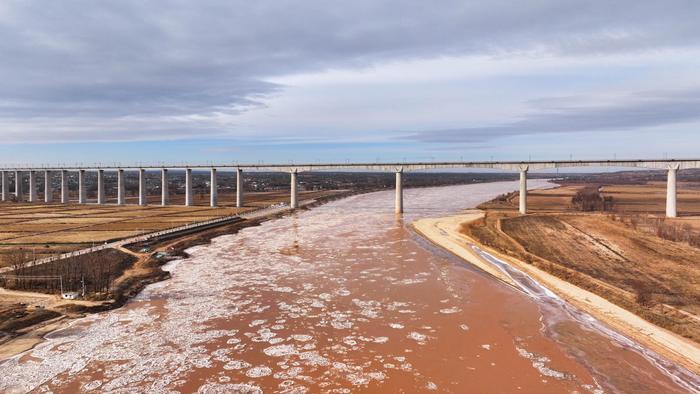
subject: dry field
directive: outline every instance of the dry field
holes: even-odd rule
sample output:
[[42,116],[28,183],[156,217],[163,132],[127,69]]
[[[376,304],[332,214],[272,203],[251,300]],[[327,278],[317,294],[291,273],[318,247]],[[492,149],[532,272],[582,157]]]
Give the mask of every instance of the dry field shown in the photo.
[[485,219],[463,227],[463,231],[483,243],[602,296],[658,325],[700,342],[700,248],[685,242],[660,238],[653,229],[654,223],[677,225],[684,233],[700,232],[700,186],[696,184],[679,184],[679,219],[664,219],[665,205],[665,184],[653,183],[645,185],[618,185],[602,186],[603,196],[613,196],[612,211],[583,213],[576,210],[570,199],[586,185],[566,185],[559,188],[528,193],[529,216],[517,215],[517,193],[481,205],[488,212]]
[[[219,193],[219,202],[222,206],[215,208],[208,207],[208,196],[196,195],[195,206],[170,205],[165,207],[157,205],[160,201],[157,196],[149,197],[149,205],[144,207],[133,205],[103,205],[0,203],[0,266],[6,265],[11,252],[22,249],[33,258],[40,258],[51,254],[79,249],[99,243],[179,226],[186,224],[235,214],[281,202],[287,202],[290,194],[282,192],[246,193],[246,207],[239,209],[234,207],[235,195],[227,193]],[[331,190],[317,192],[300,192],[301,199],[312,199],[335,193]],[[182,204],[182,199],[173,199],[170,204]]]

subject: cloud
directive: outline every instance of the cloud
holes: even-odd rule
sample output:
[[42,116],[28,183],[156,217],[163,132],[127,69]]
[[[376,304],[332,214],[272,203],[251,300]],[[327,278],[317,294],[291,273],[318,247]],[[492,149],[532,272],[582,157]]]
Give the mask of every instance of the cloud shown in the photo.
[[[403,137],[404,139],[436,143],[468,143],[472,144],[518,135],[604,131],[609,132],[650,128],[658,126],[700,121],[700,88],[692,90],[649,92],[640,92],[632,96],[619,98],[607,103],[591,102],[590,98],[577,98],[571,97],[542,99],[532,103],[536,110],[518,120],[503,124],[480,127],[468,127],[456,129],[421,131]],[[566,104],[572,102],[579,104]]]
[[[48,141],[162,139],[228,135],[235,136],[255,130],[255,125],[239,126],[236,116],[243,112],[261,108],[275,95],[283,94],[285,86],[270,82],[280,76],[336,69],[379,67],[386,63],[451,56],[478,55],[505,57],[513,55],[590,57],[698,46],[700,39],[700,3],[695,0],[590,2],[551,0],[532,2],[447,0],[442,2],[357,0],[351,3],[320,0],[297,2],[289,0],[227,1],[77,1],[46,2],[35,0],[7,0],[0,7],[0,136],[7,142],[23,142],[35,137]],[[565,109],[489,130],[493,133],[511,134],[516,127],[552,129],[576,122],[600,128],[579,110]],[[654,111],[660,120],[681,117],[667,112]],[[455,131],[438,133],[448,140],[461,133]],[[420,134],[422,140],[431,140],[427,135]],[[612,123],[612,114],[603,114]],[[629,113],[624,116],[632,126]]]

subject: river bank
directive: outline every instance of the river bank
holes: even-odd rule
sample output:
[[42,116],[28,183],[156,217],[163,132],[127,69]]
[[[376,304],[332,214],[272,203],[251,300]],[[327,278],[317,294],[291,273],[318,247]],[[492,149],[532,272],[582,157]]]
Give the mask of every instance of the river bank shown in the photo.
[[696,374],[700,374],[700,347],[690,341],[651,323],[593,293],[580,288],[522,261],[504,255],[498,251],[481,244],[461,232],[461,225],[484,218],[484,211],[474,210],[463,214],[441,218],[419,219],[413,225],[416,231],[437,245],[449,251],[507,284],[511,286],[519,287],[510,275],[485,259],[475,251],[476,247],[509,264],[528,275],[555,293],[560,297],[656,352],[686,368]]
[[[214,238],[224,235],[234,234],[245,228],[259,225],[264,222],[289,215],[291,210],[274,210],[267,213],[263,213],[229,224],[185,234],[132,244],[115,249],[124,254],[133,256],[135,261],[132,266],[115,280],[109,299],[101,301],[65,301],[59,297],[41,293],[3,291],[5,295],[17,295],[15,302],[30,302],[40,298],[49,301],[36,311],[47,316],[42,318],[35,318],[31,315],[16,324],[9,336],[0,341],[0,361],[28,351],[44,341],[46,336],[52,332],[68,327],[73,321],[91,314],[104,312],[121,308],[142,291],[146,286],[169,279],[171,274],[162,267],[170,261],[189,258],[188,249],[196,246],[209,244]],[[335,195],[331,195],[304,202],[298,209],[306,210],[334,200],[356,194],[358,192],[345,192]]]

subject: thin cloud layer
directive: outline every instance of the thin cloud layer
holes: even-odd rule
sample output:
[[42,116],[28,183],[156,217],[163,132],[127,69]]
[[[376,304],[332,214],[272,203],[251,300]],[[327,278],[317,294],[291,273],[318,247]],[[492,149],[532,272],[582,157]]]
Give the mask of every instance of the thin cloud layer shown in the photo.
[[580,105],[576,106],[556,105],[556,100],[548,100],[537,105],[538,110],[518,120],[504,124],[480,127],[469,127],[457,129],[423,131],[411,134],[406,139],[437,143],[478,143],[497,138],[533,134],[584,132],[633,130],[672,124],[700,121],[700,89],[676,92],[642,92],[632,97],[622,98],[616,103],[604,105],[596,104]]
[[[45,141],[83,141],[193,138],[207,136],[285,137],[284,127],[268,130],[256,124],[241,124],[237,116],[247,111],[260,111],[286,93],[288,87],[270,82],[275,77],[337,69],[360,69],[395,62],[464,55],[603,58],[611,54],[664,51],[698,47],[700,36],[700,3],[694,0],[658,2],[644,1],[593,2],[546,0],[535,2],[468,2],[453,0],[439,2],[358,0],[351,3],[322,1],[135,1],[48,1],[4,1],[0,7],[0,120],[0,137],[9,142],[24,142],[38,137]],[[561,108],[492,127],[470,127],[457,130],[415,133],[419,141],[471,141],[523,132],[563,132],[605,128],[617,118],[623,128],[695,119],[690,108],[695,101],[678,98],[657,103],[633,102],[605,108]],[[305,129],[305,119],[295,119],[288,129]],[[365,128],[358,120],[357,130]]]

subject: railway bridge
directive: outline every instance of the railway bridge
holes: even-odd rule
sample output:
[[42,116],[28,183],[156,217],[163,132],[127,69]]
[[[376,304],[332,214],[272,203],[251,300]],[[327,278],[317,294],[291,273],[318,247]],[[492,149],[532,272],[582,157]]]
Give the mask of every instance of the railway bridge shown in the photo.
[[301,172],[336,170],[356,170],[382,172],[394,172],[396,177],[396,190],[395,209],[396,213],[403,213],[403,187],[402,180],[404,172],[424,170],[457,169],[494,169],[520,172],[519,212],[523,214],[527,214],[527,172],[546,169],[588,167],[618,167],[655,169],[667,171],[666,217],[677,217],[677,202],[676,179],[678,170],[696,168],[700,168],[700,159],[655,159],[645,160],[588,160],[576,161],[572,160],[550,161],[457,161],[433,162],[356,163],[274,164],[252,164],[224,163],[204,165],[131,165],[127,166],[115,165],[69,165],[13,166],[0,167],[1,189],[1,201],[10,201],[9,175],[13,173],[15,189],[13,193],[17,201],[24,201],[23,178],[27,173],[29,178],[28,202],[39,202],[36,185],[39,174],[44,174],[44,203],[51,203],[53,198],[52,177],[60,173],[60,203],[69,204],[68,172],[73,171],[78,172],[78,203],[83,204],[87,203],[85,177],[87,171],[97,172],[97,204],[106,204],[104,181],[104,171],[113,171],[117,173],[117,204],[124,205],[126,201],[124,171],[136,171],[139,175],[139,205],[146,205],[147,192],[144,172],[156,170],[161,172],[161,205],[169,205],[168,171],[174,169],[185,170],[185,206],[193,206],[192,171],[204,169],[210,171],[210,206],[215,207],[218,203],[217,192],[218,188],[217,175],[218,170],[236,171],[236,205],[241,208],[244,204],[243,171],[281,171],[290,173],[290,207],[297,208],[299,204],[297,196],[297,174]]

